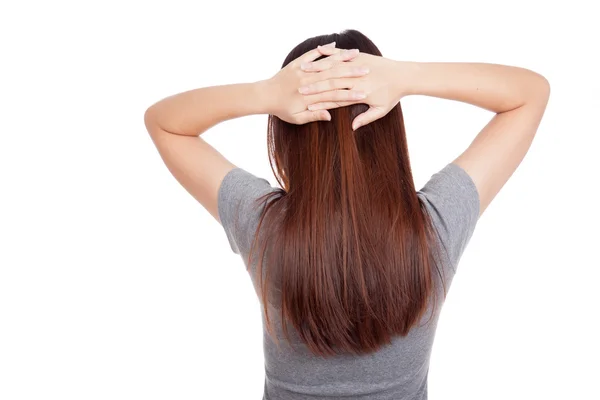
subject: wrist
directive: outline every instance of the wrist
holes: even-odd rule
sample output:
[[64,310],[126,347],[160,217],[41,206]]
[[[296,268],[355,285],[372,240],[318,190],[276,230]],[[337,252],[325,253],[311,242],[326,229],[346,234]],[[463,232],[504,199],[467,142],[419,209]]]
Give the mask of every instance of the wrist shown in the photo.
[[404,61],[395,61],[394,86],[400,98],[411,95],[415,95],[419,93],[418,84],[422,78],[420,77],[422,64],[418,62]]
[[277,102],[276,86],[270,78],[265,80],[258,81],[253,84],[255,93],[253,101],[255,101],[260,114],[274,114],[275,107]]

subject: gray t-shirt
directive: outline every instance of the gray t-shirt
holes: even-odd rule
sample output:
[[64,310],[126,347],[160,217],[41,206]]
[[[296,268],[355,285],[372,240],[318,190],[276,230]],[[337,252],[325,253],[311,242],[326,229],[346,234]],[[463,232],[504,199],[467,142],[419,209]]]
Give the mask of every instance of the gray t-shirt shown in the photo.
[[[365,356],[345,355],[324,358],[313,355],[294,333],[293,328],[289,331],[292,340],[287,342],[282,332],[278,313],[269,308],[269,316],[272,320],[280,344],[279,348],[264,330],[263,337],[265,368],[264,399],[273,400],[346,399],[393,400],[427,400],[427,380],[430,356],[443,298],[443,289],[438,274],[434,274],[438,291],[438,305],[435,310],[429,309],[419,324],[413,327],[407,336],[395,338],[391,344],[374,353]],[[456,164],[450,163],[433,175],[417,194],[431,216],[442,246],[441,263],[446,289],[450,287],[458,263],[474,231],[479,215],[479,196],[474,183],[466,171]],[[262,210],[255,206],[254,199],[276,189],[266,180],[258,177],[240,168],[235,168],[226,175],[219,190],[218,199],[219,216],[232,250],[246,261]],[[252,281],[256,289],[255,264],[249,270]]]

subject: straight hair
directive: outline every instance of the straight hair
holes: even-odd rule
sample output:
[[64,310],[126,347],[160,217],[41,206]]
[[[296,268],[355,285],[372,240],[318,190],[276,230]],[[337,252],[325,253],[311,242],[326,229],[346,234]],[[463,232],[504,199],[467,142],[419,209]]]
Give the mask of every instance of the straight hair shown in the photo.
[[[402,111],[399,102],[386,116],[353,131],[351,120],[369,108],[363,103],[330,110],[331,121],[319,121],[301,125],[290,124],[271,114],[268,119],[268,151],[271,168],[280,187],[258,199],[264,206],[248,259],[248,266],[252,265],[252,256],[260,249],[257,271],[259,286],[258,294],[263,307],[268,333],[279,343],[272,330],[269,305],[280,312],[284,336],[289,340],[288,324],[293,327],[311,352],[323,357],[341,353],[368,354],[390,343],[395,335],[405,336],[424,314],[435,293],[433,274],[443,272],[438,266],[439,250],[433,225],[425,208],[416,194],[410,163]],[[341,33],[313,37],[296,46],[285,59],[282,68],[311,49],[335,41],[338,48],[349,49],[358,48],[360,52],[381,56],[380,51],[371,40],[357,30],[348,30]]]

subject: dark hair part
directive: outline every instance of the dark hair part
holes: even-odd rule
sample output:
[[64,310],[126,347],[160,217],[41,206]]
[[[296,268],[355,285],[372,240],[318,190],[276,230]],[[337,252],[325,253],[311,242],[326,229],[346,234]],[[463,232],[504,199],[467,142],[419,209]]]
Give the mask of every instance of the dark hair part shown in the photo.
[[[265,205],[248,259],[248,266],[255,248],[262,242],[257,273],[260,284],[259,296],[264,308],[268,330],[273,336],[268,304],[280,311],[284,334],[289,341],[288,324],[295,328],[301,339],[314,354],[326,356],[342,352],[361,354],[374,352],[397,335],[405,336],[424,314],[435,291],[433,275],[438,257],[438,243],[426,209],[416,195],[409,158],[401,105],[397,105],[384,117],[353,132],[352,119],[369,108],[364,103],[330,110],[332,121],[293,125],[271,115],[268,121],[268,145],[271,167],[281,187],[261,198]],[[360,52],[382,56],[372,41],[356,30],[348,30],[341,33],[313,37],[296,46],[286,58],[282,67],[313,48],[335,41],[336,47],[346,49],[358,48]]]

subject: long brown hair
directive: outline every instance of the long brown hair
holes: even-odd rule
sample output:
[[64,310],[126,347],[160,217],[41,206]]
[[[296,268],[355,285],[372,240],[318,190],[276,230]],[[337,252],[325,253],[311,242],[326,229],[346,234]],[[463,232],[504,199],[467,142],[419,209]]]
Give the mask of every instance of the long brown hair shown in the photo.
[[[261,298],[269,332],[273,333],[268,308],[269,303],[280,311],[284,335],[289,339],[287,323],[295,328],[301,339],[314,354],[326,356],[342,352],[361,354],[372,352],[389,343],[394,335],[405,335],[424,313],[435,292],[433,274],[437,259],[436,240],[428,214],[416,195],[409,158],[402,111],[399,103],[385,117],[353,131],[351,125],[353,118],[368,109],[366,104],[359,104],[331,110],[331,122],[314,122],[303,125],[293,125],[271,115],[268,121],[268,145],[271,168],[281,187],[261,198],[265,205],[249,257],[248,265],[261,236],[262,243],[257,272]],[[313,37],[296,46],[285,59],[282,67],[311,49],[335,41],[338,48],[357,48],[362,52],[382,56],[373,42],[355,29],[336,34]]]

